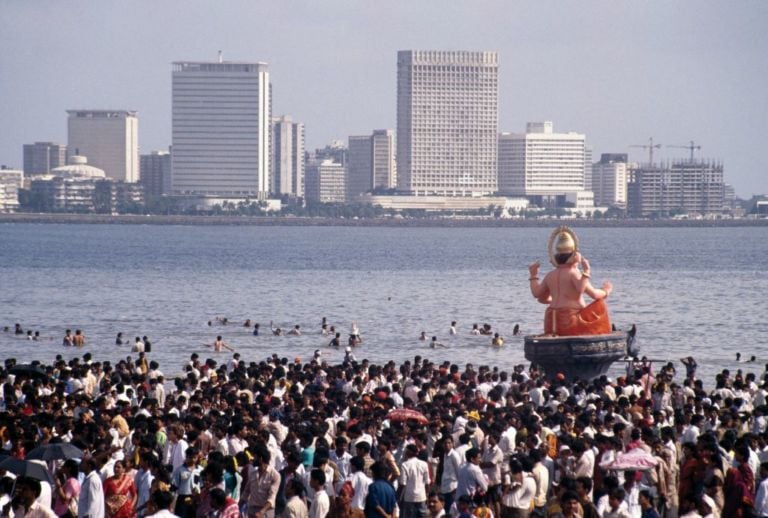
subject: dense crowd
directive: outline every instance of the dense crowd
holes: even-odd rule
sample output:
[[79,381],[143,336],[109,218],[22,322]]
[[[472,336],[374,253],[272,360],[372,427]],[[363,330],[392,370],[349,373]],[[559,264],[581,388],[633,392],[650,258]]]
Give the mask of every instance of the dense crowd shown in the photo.
[[[626,377],[569,381],[559,374],[546,378],[533,367],[504,372],[494,367],[437,363],[418,356],[412,361],[375,365],[348,355],[342,364],[328,365],[319,355],[308,362],[276,356],[260,362],[245,362],[237,353],[222,363],[193,354],[181,376],[167,380],[157,363],[143,354],[114,363],[93,361],[89,354],[67,361],[58,356],[52,365],[17,365],[9,359],[0,373],[0,424],[5,460],[0,461],[0,506],[3,516],[156,517],[349,517],[382,518],[499,517],[711,517],[768,516],[768,445],[765,377],[724,370],[708,388],[695,376],[695,360],[685,359],[686,374],[678,375],[670,362],[655,373],[648,362],[628,363]],[[20,462],[33,450],[68,443],[82,452],[75,458]],[[19,468],[35,462],[44,464],[48,477]]]

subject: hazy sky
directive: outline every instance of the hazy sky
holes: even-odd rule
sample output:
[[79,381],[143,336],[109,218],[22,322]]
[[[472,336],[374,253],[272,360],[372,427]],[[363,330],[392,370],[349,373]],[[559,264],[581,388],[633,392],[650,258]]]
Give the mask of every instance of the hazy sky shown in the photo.
[[[307,148],[321,147],[332,140],[396,125],[396,50],[408,49],[496,50],[500,56],[500,131],[523,132],[526,121],[553,120],[556,130],[585,132],[595,160],[604,152],[629,152],[633,160],[646,159],[645,151],[627,146],[646,143],[650,136],[663,145],[686,145],[690,139],[703,146],[699,156],[723,160],[726,179],[741,196],[768,192],[768,5],[767,1],[640,1],[342,0],[204,1],[138,0],[124,1],[0,0],[0,121],[0,164],[22,167],[22,144],[45,140],[66,143],[66,109],[138,109],[141,153],[167,148],[171,137],[171,62],[175,60],[214,60],[221,49],[225,59],[269,62],[273,89],[273,114],[289,114],[306,124]],[[662,158],[686,157],[688,150],[663,147],[656,155]]]

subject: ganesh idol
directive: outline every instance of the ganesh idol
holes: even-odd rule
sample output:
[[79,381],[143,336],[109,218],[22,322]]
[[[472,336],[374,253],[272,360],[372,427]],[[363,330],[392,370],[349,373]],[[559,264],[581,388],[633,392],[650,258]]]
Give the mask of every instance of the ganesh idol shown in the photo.
[[[569,227],[561,226],[554,230],[549,239],[548,248],[549,257],[554,269],[540,279],[540,262],[535,262],[529,265],[529,278],[531,294],[540,302],[547,305],[544,321],[544,334],[558,336],[602,335],[612,333],[606,300],[614,288],[610,282],[604,282],[601,288],[595,288],[591,283],[591,271],[589,261],[579,253],[579,243],[576,235]],[[585,303],[585,295],[594,300],[589,305]]]

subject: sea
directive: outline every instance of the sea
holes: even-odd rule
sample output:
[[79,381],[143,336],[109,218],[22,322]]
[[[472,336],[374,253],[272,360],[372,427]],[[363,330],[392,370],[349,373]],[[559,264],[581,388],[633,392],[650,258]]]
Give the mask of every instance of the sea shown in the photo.
[[[226,363],[231,352],[214,353],[209,346],[219,335],[247,361],[258,361],[277,353],[280,357],[310,359],[316,349],[330,362],[341,362],[344,351],[328,347],[329,337],[320,334],[323,317],[347,338],[354,321],[365,340],[353,353],[374,362],[412,360],[417,354],[437,362],[496,366],[505,371],[525,361],[522,336],[511,336],[516,323],[525,335],[542,332],[544,308],[530,295],[527,264],[539,260],[548,271],[547,242],[552,228],[445,228],[105,225],[0,223],[0,327],[9,326],[12,332],[0,332],[0,359],[52,361],[57,354],[69,358],[90,352],[95,359],[115,361],[132,355],[130,345],[136,336],[148,336],[154,346],[149,358],[158,360],[166,376],[179,375],[192,352]],[[723,368],[761,374],[767,361],[768,227],[692,228],[651,228],[576,228],[582,253],[590,260],[595,285],[610,279],[615,289],[608,301],[612,320],[620,329],[636,324],[640,351],[657,365],[672,360],[681,372],[680,358],[693,355],[708,386]],[[472,324],[489,324],[506,339],[503,347],[491,347],[490,337],[470,335]],[[61,346],[65,329],[82,329],[88,341],[81,350]],[[41,341],[29,341],[12,333],[15,324],[40,333]],[[301,336],[272,336],[269,323],[287,330],[299,324]],[[418,338],[422,331],[437,338],[445,347],[433,349]],[[247,319],[262,324],[260,337],[242,325]],[[624,366],[617,362],[609,374],[621,376]],[[121,331],[128,345],[114,345],[117,333]],[[450,322],[457,321],[458,335],[449,335]],[[737,351],[744,361],[755,355],[755,362],[736,362]],[[227,317],[228,325],[216,324],[216,317]]]

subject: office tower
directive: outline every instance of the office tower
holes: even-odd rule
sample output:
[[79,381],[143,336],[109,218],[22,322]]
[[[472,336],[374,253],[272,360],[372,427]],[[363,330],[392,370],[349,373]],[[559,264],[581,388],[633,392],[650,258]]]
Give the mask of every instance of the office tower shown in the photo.
[[686,160],[664,165],[645,165],[632,169],[629,174],[628,195],[628,213],[634,217],[645,217],[652,216],[665,217],[683,214],[696,215],[714,215],[722,213],[725,188],[722,163],[705,160]]
[[171,190],[178,194],[205,194],[229,196],[256,196],[260,199],[266,199],[269,191],[270,159],[271,91],[267,64],[255,62],[227,62],[220,59],[216,62],[173,62],[172,83],[172,163]]
[[304,123],[294,122],[288,115],[273,119],[272,130],[272,158],[271,162],[273,169],[271,191],[278,195],[284,194],[299,197],[304,197],[304,164],[305,142]]
[[371,135],[355,136],[349,136],[348,161],[347,165],[348,177],[348,196],[350,200],[356,196],[377,189],[391,189],[396,187],[396,175],[394,137],[393,130],[374,130]]
[[494,52],[438,51],[398,51],[397,98],[397,189],[406,193],[454,195],[490,194],[497,191],[498,55]]
[[171,169],[171,154],[167,151],[160,150],[153,151],[149,154],[144,154],[140,156],[140,182],[143,186],[145,196],[150,197],[158,197],[169,192]]
[[523,134],[502,133],[499,137],[499,191],[505,194],[527,196],[557,196],[584,190],[584,180],[586,152],[584,135],[576,133],[554,133],[552,122],[527,123],[527,131]]
[[344,166],[328,158],[318,162],[313,161],[308,164],[306,170],[306,196],[307,200],[325,203],[335,202],[340,203],[346,202],[346,171]]
[[347,199],[352,201],[358,196],[364,193],[371,191],[373,187],[373,152],[372,139],[370,135],[363,136],[350,136],[348,144],[347,181]]
[[87,156],[91,165],[103,169],[108,177],[118,181],[135,182],[139,180],[138,120],[135,111],[117,110],[68,110],[68,152],[70,156]]
[[33,144],[27,144],[23,145],[23,167],[24,171],[27,175],[48,174],[53,168],[65,165],[67,156],[67,146],[50,142],[36,142]]
[[397,177],[397,173],[395,157],[395,142],[394,131],[388,129],[375,130],[371,136],[372,146],[373,188],[390,189],[396,187]]
[[591,178],[592,190],[594,194],[596,206],[607,207],[616,206],[614,207],[626,208],[628,173],[627,154],[617,154],[609,153],[607,154],[602,154],[599,162],[593,164]]

